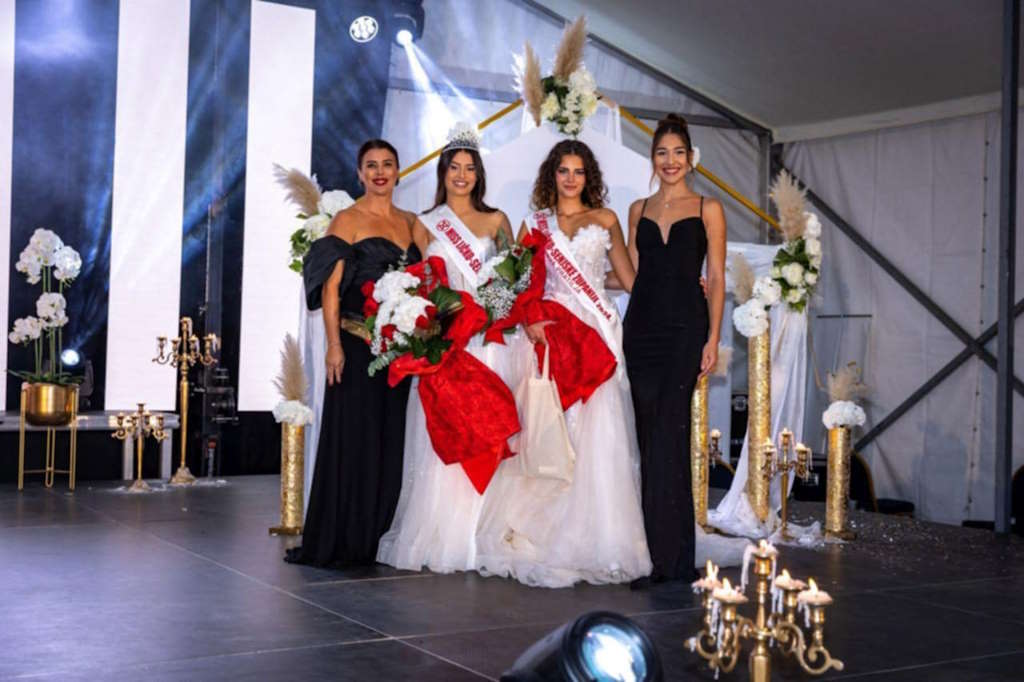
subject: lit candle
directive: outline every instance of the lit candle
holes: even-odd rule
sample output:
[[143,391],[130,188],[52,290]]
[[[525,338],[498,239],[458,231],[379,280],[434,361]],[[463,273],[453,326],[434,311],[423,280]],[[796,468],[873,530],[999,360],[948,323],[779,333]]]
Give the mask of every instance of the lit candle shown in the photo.
[[714,564],[709,558],[705,565],[706,575],[692,583],[692,587],[708,592],[710,592],[721,586],[721,582],[717,578],[719,567]]
[[738,590],[734,588],[726,577],[723,582],[722,586],[715,589],[712,594],[713,598],[724,604],[740,604],[748,601],[746,597]]
[[819,589],[816,583],[812,577],[809,581],[809,588],[800,592],[798,596],[798,602],[801,604],[807,604],[813,606],[826,606],[831,604],[833,600],[827,592]]
[[787,570],[783,569],[782,574],[776,577],[773,584],[779,589],[791,591],[798,590],[802,591],[808,586],[802,581],[791,577]]
[[716,428],[711,430],[710,435],[711,439],[720,439],[721,435],[721,433],[719,429]]
[[755,551],[756,554],[762,557],[777,556],[778,552],[774,545],[764,539],[761,539]]

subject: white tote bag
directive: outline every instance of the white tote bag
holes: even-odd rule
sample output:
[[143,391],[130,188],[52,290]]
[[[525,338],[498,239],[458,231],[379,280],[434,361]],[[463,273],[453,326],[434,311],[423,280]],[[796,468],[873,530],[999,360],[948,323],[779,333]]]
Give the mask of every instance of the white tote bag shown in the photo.
[[518,457],[523,475],[541,478],[551,478],[571,482],[574,468],[575,454],[570,441],[564,416],[556,385],[549,377],[549,347],[545,346],[544,364],[541,373],[537,376],[535,354],[531,353],[533,370],[519,385],[516,392],[516,399],[520,412],[521,431],[519,435],[519,450]]

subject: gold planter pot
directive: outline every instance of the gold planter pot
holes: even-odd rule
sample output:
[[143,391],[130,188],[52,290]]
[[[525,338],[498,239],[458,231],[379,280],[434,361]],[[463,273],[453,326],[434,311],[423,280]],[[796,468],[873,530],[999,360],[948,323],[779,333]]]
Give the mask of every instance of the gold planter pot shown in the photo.
[[691,482],[696,523],[707,531],[709,527],[707,519],[708,509],[709,464],[708,431],[708,377],[705,375],[698,380],[691,401],[691,423],[690,434],[691,456]]
[[748,381],[749,385],[748,408],[748,468],[746,490],[751,505],[758,519],[763,523],[768,519],[770,511],[770,479],[766,466],[767,457],[764,451],[764,445],[772,440],[771,425],[771,335],[770,326],[763,334],[748,339]]
[[269,533],[275,535],[298,535],[302,533],[303,525],[304,447],[304,426],[282,423],[281,476],[281,525],[269,529]]
[[854,539],[855,534],[847,528],[848,520],[849,492],[851,455],[851,432],[849,428],[840,426],[828,430],[826,513],[826,521],[825,526],[826,536],[846,540]]
[[25,420],[35,426],[64,426],[69,424],[75,412],[78,394],[78,386],[44,383],[29,383],[26,388]]

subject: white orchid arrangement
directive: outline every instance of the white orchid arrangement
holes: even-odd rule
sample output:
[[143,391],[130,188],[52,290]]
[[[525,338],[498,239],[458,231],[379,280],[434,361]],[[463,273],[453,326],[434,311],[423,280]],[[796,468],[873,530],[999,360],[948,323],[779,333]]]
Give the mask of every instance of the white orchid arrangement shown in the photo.
[[822,227],[817,215],[806,210],[806,190],[800,187],[788,173],[783,171],[775,178],[770,195],[778,209],[780,225],[786,240],[775,256],[770,273],[771,278],[779,285],[781,298],[793,311],[803,312],[818,283],[822,253],[820,238]]
[[539,60],[529,43],[525,44],[523,56],[517,58],[515,66],[516,86],[536,124],[546,121],[552,121],[562,133],[575,137],[582,131],[583,121],[595,112],[601,96],[598,92],[595,80],[582,61],[586,35],[585,19],[581,16],[566,29],[557,51],[551,75],[542,78]]
[[866,421],[866,413],[854,400],[866,396],[870,390],[861,380],[861,371],[855,362],[851,362],[844,367],[833,373],[829,373],[827,377],[827,392],[831,401],[828,407],[822,415],[822,421],[826,428],[845,427],[849,428],[863,426]]
[[[34,345],[34,371],[11,371],[12,374],[30,382],[65,384],[78,384],[82,379],[64,372],[60,357],[62,350],[62,329],[68,323],[66,299],[63,292],[81,272],[82,260],[77,250],[64,244],[60,237],[50,230],[39,228],[33,234],[27,246],[20,254],[14,268],[25,275],[29,285],[41,284],[43,292],[36,302],[36,315],[16,319],[7,337],[12,344]],[[48,362],[44,364],[45,351],[48,351]]]
[[334,216],[354,203],[352,197],[344,190],[322,191],[314,175],[310,177],[297,169],[286,169],[280,165],[274,164],[274,173],[277,180],[287,190],[286,197],[299,208],[298,218],[305,222],[290,235],[289,268],[298,273],[302,273],[302,261],[314,241],[324,236]]

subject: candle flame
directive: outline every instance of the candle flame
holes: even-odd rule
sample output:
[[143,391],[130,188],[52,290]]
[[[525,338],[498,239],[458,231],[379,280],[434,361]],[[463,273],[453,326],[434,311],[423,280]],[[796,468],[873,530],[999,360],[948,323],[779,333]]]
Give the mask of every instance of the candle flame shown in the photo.
[[729,578],[724,578],[723,581],[723,585],[722,587],[724,591],[729,591],[733,589],[728,579]]
[[808,582],[809,582],[809,592],[813,594],[819,593],[818,587],[816,583],[813,578],[810,578]]
[[784,581],[790,581],[791,577],[787,569],[782,569],[781,579]]
[[706,578],[713,580],[717,579],[717,575],[720,568],[714,564],[709,558],[706,563]]

